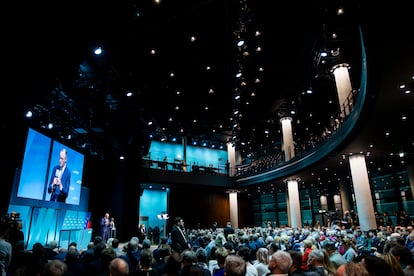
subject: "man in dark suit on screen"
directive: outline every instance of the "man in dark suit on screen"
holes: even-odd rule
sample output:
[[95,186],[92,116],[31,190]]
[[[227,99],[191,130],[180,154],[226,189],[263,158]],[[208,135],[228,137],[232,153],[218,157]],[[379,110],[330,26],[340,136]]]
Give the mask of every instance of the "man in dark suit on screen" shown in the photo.
[[69,169],[66,164],[67,160],[67,150],[61,148],[59,158],[59,164],[53,168],[51,176],[48,187],[48,192],[50,195],[50,201],[61,202],[65,202],[69,192],[70,184],[71,173]]

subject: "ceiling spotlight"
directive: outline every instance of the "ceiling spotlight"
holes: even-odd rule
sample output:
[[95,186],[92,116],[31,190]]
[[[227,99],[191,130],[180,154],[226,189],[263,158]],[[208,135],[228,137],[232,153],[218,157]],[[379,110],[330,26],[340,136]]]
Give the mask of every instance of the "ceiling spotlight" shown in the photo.
[[28,110],[30,111],[27,111],[25,115],[27,118],[31,118],[33,115],[32,111]]
[[100,46],[94,49],[94,54],[97,55],[101,55],[103,52],[102,48]]
[[237,42],[237,46],[240,47],[242,47],[245,43],[246,42],[242,39],[241,39]]

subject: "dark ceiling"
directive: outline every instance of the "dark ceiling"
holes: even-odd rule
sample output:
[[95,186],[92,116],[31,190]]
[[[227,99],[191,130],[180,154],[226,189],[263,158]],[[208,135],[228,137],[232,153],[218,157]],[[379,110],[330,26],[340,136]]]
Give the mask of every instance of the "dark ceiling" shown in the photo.
[[[334,81],[330,72],[331,66],[344,61],[351,65],[350,73],[353,89],[358,89],[361,79],[361,56],[358,25],[362,26],[367,49],[369,80],[369,108],[349,143],[336,151],[334,155],[301,178],[309,183],[319,178],[327,183],[349,176],[342,154],[370,151],[373,169],[380,165],[386,171],[394,160],[389,154],[404,151],[412,155],[414,139],[412,133],[413,95],[401,92],[398,87],[403,81],[413,89],[413,65],[412,40],[409,32],[413,24],[403,16],[410,10],[406,2],[402,8],[396,1],[393,7],[371,6],[363,1],[253,1],[249,0],[211,1],[186,0],[153,2],[152,1],[59,1],[51,3],[28,3],[23,7],[12,7],[16,13],[9,23],[15,25],[10,33],[6,59],[10,61],[11,83],[13,80],[17,116],[23,116],[25,109],[36,108],[32,124],[41,128],[50,119],[57,125],[49,133],[65,139],[71,133],[71,140],[64,141],[85,149],[93,157],[106,158],[124,153],[135,144],[139,155],[146,152],[149,135],[158,140],[187,137],[189,143],[196,141],[210,147],[218,147],[230,141],[245,154],[254,153],[258,148],[280,144],[281,136],[279,119],[293,110],[295,140],[299,143],[306,141],[311,136],[318,136],[339,112]],[[236,47],[237,35],[246,38],[246,47]],[[94,56],[92,52],[95,46],[102,46],[103,56]],[[323,48],[331,51],[328,57],[320,59],[320,52]],[[336,12],[341,5],[346,13],[339,16]],[[314,92],[310,96],[305,92],[311,86]],[[241,79],[234,76],[239,70],[243,73]],[[390,131],[392,135],[385,137],[385,131]],[[126,92],[133,92],[131,97],[126,97]],[[409,117],[401,122],[402,114]],[[394,165],[402,164],[399,158]]]

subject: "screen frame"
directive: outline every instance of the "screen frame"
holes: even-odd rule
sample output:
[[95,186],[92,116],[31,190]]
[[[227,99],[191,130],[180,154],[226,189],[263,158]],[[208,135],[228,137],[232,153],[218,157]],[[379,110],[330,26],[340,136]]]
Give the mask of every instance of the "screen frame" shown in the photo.
[[[21,167],[20,169],[16,169],[15,178],[10,201],[11,204],[27,205],[37,207],[76,209],[84,209],[80,206],[86,201],[82,198],[84,194],[84,187],[82,186],[85,161],[85,154],[33,128],[28,127],[27,135]],[[67,167],[71,170],[71,180],[69,194],[65,202],[52,202],[49,200],[50,196],[47,191],[47,188],[53,167],[59,163],[59,153],[62,148],[67,149],[68,155]]]

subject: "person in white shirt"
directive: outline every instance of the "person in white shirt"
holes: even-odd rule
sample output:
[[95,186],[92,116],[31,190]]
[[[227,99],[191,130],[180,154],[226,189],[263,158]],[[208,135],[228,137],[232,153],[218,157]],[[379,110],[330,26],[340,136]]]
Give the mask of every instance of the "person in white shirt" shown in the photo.
[[254,267],[250,260],[251,260],[251,249],[246,246],[242,246],[237,249],[236,255],[241,256],[246,262],[246,276],[259,276],[257,269]]

